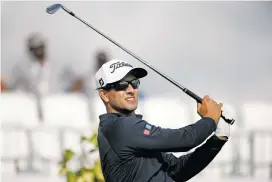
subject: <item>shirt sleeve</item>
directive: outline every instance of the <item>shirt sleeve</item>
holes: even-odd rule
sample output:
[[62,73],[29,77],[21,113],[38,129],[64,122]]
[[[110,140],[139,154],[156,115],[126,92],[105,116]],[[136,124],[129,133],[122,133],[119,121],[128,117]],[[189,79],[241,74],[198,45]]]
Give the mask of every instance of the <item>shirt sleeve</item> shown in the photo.
[[135,150],[143,151],[144,150],[163,152],[184,152],[189,150],[199,145],[207,139],[216,129],[216,125],[214,121],[210,118],[204,117],[195,123],[178,129],[171,129],[158,127],[150,124],[143,120],[141,120],[135,123],[131,122],[131,126],[126,135],[127,137],[126,142],[127,146]]
[[72,69],[71,70],[71,66],[64,66],[61,71],[59,75],[59,77],[60,89],[64,92],[70,92],[71,86],[72,83],[75,78],[75,75]]
[[196,175],[204,169],[216,156],[227,141],[222,140],[218,139],[214,134],[210,139],[208,139],[206,143],[199,147],[193,152],[189,154],[182,156],[178,158],[173,155],[174,154],[169,154],[163,153],[162,156],[163,156],[164,160],[168,166],[167,169],[168,175],[175,181],[186,181],[190,179]]
[[22,72],[21,71],[20,66],[17,62],[13,67],[11,73],[11,74],[8,78],[6,82],[6,86],[8,90],[9,89],[12,90],[17,88],[18,84],[20,84],[20,80],[22,76]]

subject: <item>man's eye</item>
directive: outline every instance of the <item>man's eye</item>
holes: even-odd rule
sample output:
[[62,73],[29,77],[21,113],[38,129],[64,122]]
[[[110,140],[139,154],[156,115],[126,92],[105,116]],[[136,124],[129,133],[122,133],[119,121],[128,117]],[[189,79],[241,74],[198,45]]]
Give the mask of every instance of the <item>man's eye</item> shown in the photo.
[[124,82],[126,81],[122,82],[119,82],[119,85],[128,85],[128,82]]

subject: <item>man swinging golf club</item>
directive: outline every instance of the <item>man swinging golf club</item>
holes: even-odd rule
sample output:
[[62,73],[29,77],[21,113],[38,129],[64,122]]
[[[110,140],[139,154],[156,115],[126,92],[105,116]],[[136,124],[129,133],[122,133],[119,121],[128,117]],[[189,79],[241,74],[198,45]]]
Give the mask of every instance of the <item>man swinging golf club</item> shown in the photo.
[[[190,90],[181,85],[166,75],[161,72],[157,69],[152,66],[138,56],[127,49],[109,37],[105,34],[100,31],[96,28],[80,18],[74,13],[70,10],[65,7],[61,4],[54,4],[46,8],[46,12],[50,14],[54,14],[55,13],[60,9],[62,9],[67,13],[86,25],[93,30],[117,46],[140,62],[148,67],[154,71],[180,89],[194,99],[199,103],[202,103],[202,99],[197,95]],[[235,119],[227,117],[223,115],[221,115],[221,118],[225,120],[228,123],[232,125],[235,121]],[[118,68],[118,65],[114,65],[117,66]]]
[[[155,182],[186,181],[193,177],[205,168],[215,157],[227,141],[230,134],[230,125],[225,122],[220,120],[222,105],[215,102],[209,96],[205,96],[201,104],[197,104],[197,109],[201,119],[193,124],[177,129],[167,129],[155,126],[142,119],[142,115],[135,114],[138,102],[138,91],[140,83],[140,78],[147,76],[147,71],[142,68],[135,68],[127,62],[115,59],[104,64],[97,72],[95,76],[98,92],[108,112],[99,116],[100,120],[98,131],[98,138],[99,150],[103,174],[106,182]],[[196,147],[199,147],[193,152],[178,158],[168,152],[185,152]],[[209,136],[211,136],[204,144],[200,146]]]

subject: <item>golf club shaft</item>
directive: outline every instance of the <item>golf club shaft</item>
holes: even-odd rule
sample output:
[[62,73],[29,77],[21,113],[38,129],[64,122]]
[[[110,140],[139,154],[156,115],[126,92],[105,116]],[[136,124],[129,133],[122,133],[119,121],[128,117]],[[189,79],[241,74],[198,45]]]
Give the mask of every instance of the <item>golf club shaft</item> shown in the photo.
[[[179,88],[184,92],[190,96],[194,99],[199,103],[202,103],[202,99],[197,95],[188,89],[184,87],[166,75],[159,71],[151,65],[149,64],[138,56],[133,53],[115,41],[97,29],[85,21],[80,18],[71,11],[63,6],[62,5],[62,9],[72,16],[74,17],[89,27],[102,36],[120,48],[139,61],[157,73],[170,82]],[[227,123],[232,124],[234,123],[234,120],[230,120],[226,119],[221,113],[221,116]]]
[[139,61],[157,73],[166,79],[179,88],[192,97],[198,102],[201,103],[202,101],[202,99],[191,91],[181,85],[166,75],[159,71],[151,65],[149,64],[141,58],[127,49],[123,46],[118,43],[103,33],[88,23],[77,16],[72,12],[66,8],[64,6],[63,8],[64,10],[72,16],[74,17],[92,29],[111,42],[126,52]]

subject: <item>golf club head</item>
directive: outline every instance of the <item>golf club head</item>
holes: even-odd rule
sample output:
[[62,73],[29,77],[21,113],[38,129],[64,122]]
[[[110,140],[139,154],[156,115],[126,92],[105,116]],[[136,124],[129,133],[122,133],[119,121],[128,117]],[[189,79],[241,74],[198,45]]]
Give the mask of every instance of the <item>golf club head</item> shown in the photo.
[[50,14],[53,14],[61,8],[62,8],[62,5],[60,4],[54,4],[46,8],[46,12]]

